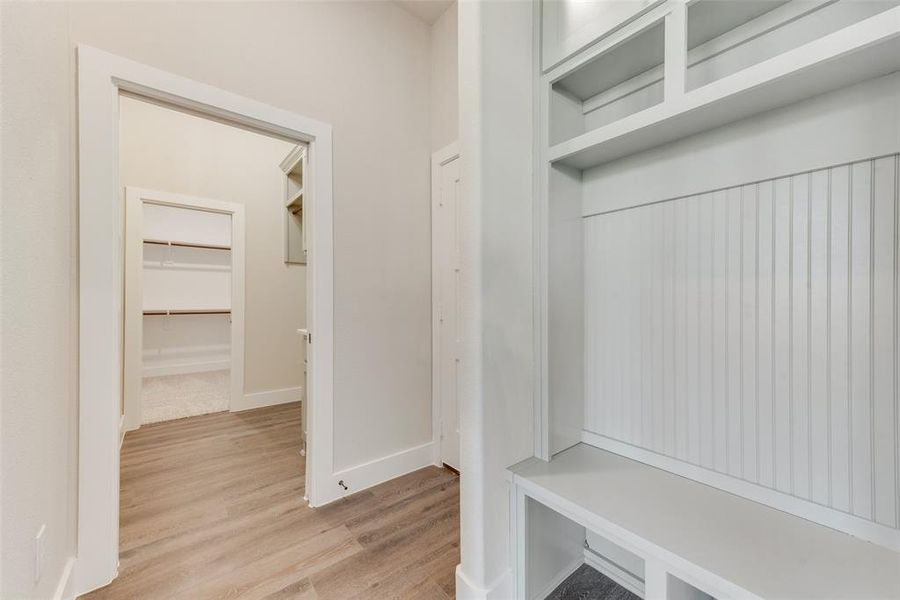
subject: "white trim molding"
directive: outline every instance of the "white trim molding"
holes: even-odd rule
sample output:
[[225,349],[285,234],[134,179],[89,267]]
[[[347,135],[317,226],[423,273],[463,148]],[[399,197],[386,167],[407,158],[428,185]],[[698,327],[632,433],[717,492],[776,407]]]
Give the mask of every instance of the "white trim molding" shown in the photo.
[[456,583],[456,596],[457,600],[505,600],[515,597],[513,593],[513,584],[512,570],[508,569],[501,574],[488,588],[479,588],[464,572],[461,564],[456,567],[455,575]]
[[252,393],[246,393],[237,398],[233,398],[230,407],[231,412],[235,412],[289,403],[302,401],[303,397],[303,388],[299,386],[287,388],[270,390]]
[[431,279],[432,351],[431,359],[432,365],[432,433],[434,448],[434,457],[433,464],[440,466],[442,462],[442,414],[440,378],[440,316],[439,312],[440,280],[434,275],[439,272],[441,258],[445,256],[436,245],[436,237],[434,233],[437,226],[438,204],[441,192],[441,182],[439,178],[441,167],[460,157],[459,142],[456,141],[433,153],[431,160],[431,256],[432,262]]
[[632,573],[616,564],[599,553],[594,551],[589,548],[585,548],[584,553],[584,563],[633,593],[641,598],[645,598],[644,582]]
[[346,496],[433,464],[433,441],[336,472],[332,476],[335,488],[341,489]]
[[148,365],[145,360],[142,370],[142,378],[155,377],[173,375],[178,375],[226,370],[231,368],[231,361],[224,359],[222,360],[217,360],[169,365]]
[[544,589],[532,596],[532,600],[544,600],[550,596],[554,590],[586,562],[585,560],[587,551],[585,551],[585,556],[580,556],[564,566],[547,584]]
[[70,556],[65,563],[53,595],[53,600],[68,600],[75,597],[71,589],[73,580],[72,575],[76,562],[75,556]]
[[119,93],[126,92],[169,106],[187,110],[228,123],[309,144],[310,200],[308,208],[310,261],[307,272],[308,322],[316,340],[309,350],[309,428],[306,490],[312,506],[322,505],[339,497],[333,480],[333,284],[332,130],[331,125],[89,47],[78,45],[78,147],[79,301],[78,534],[74,592],[77,596],[107,584],[116,577],[118,558],[119,480],[119,427],[122,386],[122,356],[120,346],[123,324],[123,213],[118,176]]

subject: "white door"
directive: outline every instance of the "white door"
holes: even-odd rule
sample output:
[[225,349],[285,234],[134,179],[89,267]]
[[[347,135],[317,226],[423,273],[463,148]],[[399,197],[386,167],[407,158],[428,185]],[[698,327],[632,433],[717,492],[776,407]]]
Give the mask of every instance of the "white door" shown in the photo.
[[461,336],[460,307],[460,220],[461,211],[459,189],[460,188],[458,146],[454,144],[434,154],[432,164],[432,197],[433,311],[434,340],[433,344],[435,408],[439,417],[438,425],[440,436],[440,462],[458,470],[460,446],[458,404]]

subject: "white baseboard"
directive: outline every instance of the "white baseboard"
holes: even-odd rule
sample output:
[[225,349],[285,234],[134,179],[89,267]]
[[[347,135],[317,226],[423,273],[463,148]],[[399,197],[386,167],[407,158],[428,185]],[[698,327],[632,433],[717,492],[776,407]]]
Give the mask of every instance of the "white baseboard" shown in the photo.
[[581,556],[572,561],[569,565],[567,565],[549,581],[545,588],[532,596],[533,600],[544,600],[567,578],[575,572],[585,561]]
[[72,576],[73,571],[76,560],[74,556],[70,556],[67,560],[64,566],[54,592],[53,596],[53,600],[68,600],[75,597],[71,588],[74,580]]
[[[352,494],[419,469],[433,465],[433,441],[428,443],[392,454],[366,463],[335,472],[332,476],[335,489],[339,490],[337,498]],[[350,489],[345,490],[339,485],[340,480]]]
[[224,359],[198,362],[193,362],[181,364],[157,365],[149,364],[145,361],[142,371],[142,377],[146,378],[151,377],[197,373],[223,370],[227,370],[231,368],[231,362],[229,358]]
[[616,564],[601,555],[586,548],[584,551],[584,563],[593,568],[602,574],[628,590],[642,598],[644,597],[644,582],[632,573],[620,567]]
[[231,400],[230,411],[234,412],[271,406],[287,403],[302,401],[303,395],[303,388],[299,387],[286,388],[246,394],[241,398]]
[[456,600],[506,600],[513,598],[512,571],[508,569],[486,588],[479,587],[466,576],[460,563],[456,568],[455,572],[456,578]]

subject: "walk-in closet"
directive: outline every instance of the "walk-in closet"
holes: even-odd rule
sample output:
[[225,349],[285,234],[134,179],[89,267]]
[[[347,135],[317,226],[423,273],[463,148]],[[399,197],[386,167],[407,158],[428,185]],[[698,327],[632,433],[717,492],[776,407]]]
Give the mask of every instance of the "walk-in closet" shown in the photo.
[[128,210],[140,211],[142,336],[141,355],[142,359],[141,424],[228,410],[231,398],[231,357],[233,262],[232,215],[192,206],[175,206],[144,201],[132,194],[134,206],[129,202]]
[[120,97],[120,180],[125,211],[125,304],[123,432],[144,425],[224,411],[237,411],[299,401],[304,397],[306,345],[306,255],[303,219],[305,145],[268,136],[129,96]]

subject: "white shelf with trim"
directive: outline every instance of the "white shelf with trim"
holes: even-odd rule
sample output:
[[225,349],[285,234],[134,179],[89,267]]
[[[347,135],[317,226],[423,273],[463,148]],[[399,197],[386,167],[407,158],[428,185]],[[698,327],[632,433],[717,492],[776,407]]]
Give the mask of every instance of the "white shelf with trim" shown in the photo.
[[227,308],[183,308],[179,309],[143,309],[143,316],[162,316],[185,315],[231,315],[231,310]]
[[292,194],[288,195],[286,199],[286,207],[293,213],[302,212],[303,206],[303,196],[304,192],[302,187]]
[[298,144],[279,165],[285,175],[284,218],[284,262],[290,264],[306,264],[307,260],[306,232],[304,208],[305,196],[305,176],[307,160],[307,146],[303,144]]
[[[573,556],[585,541],[576,535],[591,530],[644,560],[643,584],[646,598],[684,597],[671,589],[677,586],[721,598],[806,598],[863,599],[900,597],[900,553],[630,459],[584,444],[579,444],[554,456],[550,463],[532,457],[508,469],[515,494],[516,528],[515,540],[519,577],[517,597],[534,598],[546,582],[529,579],[525,567],[539,553],[548,561],[547,546],[553,546],[556,554],[569,547]],[[550,586],[568,573],[546,573]],[[561,560],[567,571],[579,564]],[[527,541],[541,540],[543,548]]]
[[179,240],[144,239],[143,244],[173,247],[179,247],[200,249],[221,250],[231,250],[231,245],[226,245],[212,244]]
[[662,103],[549,147],[549,161],[581,169],[591,168],[616,159],[823,93],[900,70],[900,7],[896,7],[849,26],[698,88],[667,99]]

